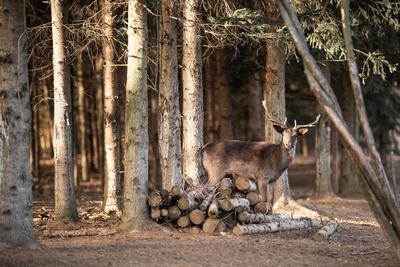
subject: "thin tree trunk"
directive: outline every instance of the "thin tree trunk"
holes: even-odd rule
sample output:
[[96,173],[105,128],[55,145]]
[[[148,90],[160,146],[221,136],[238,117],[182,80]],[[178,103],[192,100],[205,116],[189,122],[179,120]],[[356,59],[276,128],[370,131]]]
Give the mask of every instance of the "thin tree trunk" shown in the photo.
[[0,249],[10,246],[30,246],[34,244],[35,240],[32,222],[32,178],[29,163],[29,152],[31,137],[31,116],[28,79],[27,47],[25,31],[25,14],[24,1],[0,1],[0,8],[0,82],[0,162]]
[[88,156],[87,133],[86,113],[85,98],[85,90],[83,80],[84,77],[83,72],[83,63],[82,54],[76,58],[76,86],[78,97],[78,117],[80,144],[80,152],[81,156],[80,167],[80,172],[82,181],[88,181],[89,177],[88,164],[88,159],[87,154]]
[[201,43],[199,29],[199,25],[197,22],[197,14],[198,0],[188,0],[184,1],[183,14],[183,30],[182,37],[183,41],[182,48],[182,67],[183,99],[183,140],[182,144],[183,150],[183,175],[185,180],[191,180],[195,186],[200,183],[201,177],[203,172],[200,160],[199,152],[203,145],[203,100],[202,77]]
[[338,193],[339,191],[339,182],[341,174],[340,172],[341,168],[340,169],[341,156],[340,149],[339,134],[336,129],[332,127],[331,130],[331,177],[332,185],[334,193]]
[[73,160],[72,156],[73,152],[72,137],[71,94],[69,75],[69,69],[67,64],[68,58],[68,53],[65,47],[63,24],[62,18],[63,18],[61,0],[51,0],[52,33],[53,43],[54,98],[54,129],[53,140],[54,154],[55,176],[55,214],[56,220],[70,220],[75,221],[78,219],[76,205],[75,194],[73,184]]
[[214,67],[215,62],[215,58],[212,54],[207,58],[206,65],[206,80],[205,84],[206,88],[205,105],[205,120],[206,118],[205,127],[205,133],[206,143],[211,142],[215,139],[215,135],[216,131],[215,126],[215,119],[216,115],[215,108],[215,65]]
[[119,102],[119,96],[117,88],[115,85],[114,64],[113,30],[114,24],[114,20],[111,8],[111,0],[102,0],[102,10],[103,14],[102,19],[103,26],[102,27],[105,38],[103,39],[102,48],[103,58],[104,62],[103,69],[104,95],[104,133],[105,155],[105,167],[106,165],[104,191],[103,208],[105,212],[119,211],[120,207],[120,202],[118,196],[120,192],[121,153],[120,150],[120,123],[118,114]]
[[[283,122],[285,118],[285,55],[283,47],[273,39],[267,40],[266,63],[266,72],[264,90],[264,98],[271,117],[278,121]],[[287,169],[277,181],[275,185],[275,201],[283,196],[283,202],[287,203],[290,197]],[[272,122],[265,117],[265,141],[269,143],[273,143],[277,144],[281,142],[282,136],[273,129]],[[276,5],[272,4],[269,7],[268,15],[269,19],[273,21],[279,19],[279,15],[274,12]]]
[[97,90],[96,93],[96,107],[97,121],[96,121],[98,145],[98,170],[100,174],[101,179],[103,188],[104,188],[104,152],[105,148],[104,141],[104,131],[103,127],[104,117],[104,86],[102,74],[103,72],[103,63],[102,54],[96,57],[95,67],[96,71]]
[[216,96],[217,102],[216,102],[219,106],[218,110],[219,110],[217,118],[218,122],[218,139],[232,139],[233,135],[232,124],[232,106],[231,93],[229,71],[229,64],[228,59],[229,49],[218,49],[216,52]]
[[[333,91],[327,82],[308,49],[304,35],[300,27],[300,24],[294,9],[288,0],[278,0],[278,5],[282,16],[291,34],[298,51],[303,58],[307,77],[309,81],[311,90],[316,97],[318,101],[324,108],[331,121],[338,131],[352,153],[352,158],[357,167],[361,177],[362,186],[369,204],[378,221],[382,227],[388,239],[391,243],[396,255],[400,260],[400,208],[391,192],[389,187],[381,183],[381,177],[375,171],[361,147],[350,133],[345,125]],[[380,164],[377,160],[375,163]]]
[[158,93],[153,90],[149,90],[149,109],[151,113],[149,115],[149,141],[150,139],[149,146],[149,183],[151,187],[156,188],[162,188],[162,178],[161,173],[159,153],[158,147]]
[[177,17],[177,11],[173,1],[167,0],[161,0],[161,14],[160,54],[159,100],[158,123],[158,138],[163,188],[169,190],[174,185],[182,185],[181,154],[181,135],[180,118],[179,95],[178,68],[177,45],[178,31],[175,19],[170,17]]
[[260,141],[263,139],[262,134],[262,103],[262,88],[260,74],[259,72],[255,72],[254,74],[250,76],[250,80],[248,83],[248,89],[250,93],[248,108],[249,109],[248,130],[247,139],[253,141]]
[[[341,149],[341,165],[340,163],[341,171],[340,170],[341,175],[339,181],[339,193],[352,193],[356,192],[360,190],[360,188],[357,181],[358,179],[355,171],[355,167],[352,161],[350,152],[346,150],[345,144],[342,144]],[[356,130],[356,114],[354,98],[352,92],[350,88],[349,79],[345,71],[342,78],[342,86],[340,92],[340,100],[343,117],[349,129],[353,136],[355,136]]]
[[125,128],[125,165],[124,188],[124,210],[122,219],[123,227],[129,229],[140,229],[145,226],[148,219],[148,210],[146,201],[147,197],[148,177],[148,115],[147,110],[148,106],[147,89],[147,14],[141,2],[136,0],[128,0],[128,63],[127,72],[126,95]]
[[[35,100],[40,94],[40,90],[39,86],[37,82],[37,75],[32,74],[32,85],[33,85],[31,90],[32,94],[31,100],[32,106],[31,112],[32,116],[32,138],[33,136],[32,145],[32,173],[33,177],[39,180],[40,178],[40,124],[40,110],[39,105]],[[34,107],[34,103],[36,103]]]
[[[332,187],[331,178],[331,128],[330,123],[322,107],[317,103],[316,110],[316,114],[322,114],[319,122],[316,127],[315,136],[315,150],[316,166],[315,195],[320,196],[333,196],[334,194]],[[330,80],[330,73],[328,67],[324,67],[323,71],[329,82]]]

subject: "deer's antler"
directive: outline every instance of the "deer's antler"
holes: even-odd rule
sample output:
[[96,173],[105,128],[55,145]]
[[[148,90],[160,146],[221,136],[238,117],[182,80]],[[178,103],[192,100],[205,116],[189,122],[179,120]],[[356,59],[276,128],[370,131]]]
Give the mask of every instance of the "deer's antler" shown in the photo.
[[285,119],[283,123],[280,122],[271,118],[270,114],[266,105],[266,101],[264,100],[263,99],[262,104],[265,110],[265,118],[278,125],[279,125],[284,128],[287,128],[286,124],[287,122],[287,117],[285,117]]
[[303,125],[297,125],[296,120],[295,119],[295,124],[294,129],[305,128],[310,128],[315,127],[318,122],[320,118],[320,114],[318,114],[315,121],[311,123]]

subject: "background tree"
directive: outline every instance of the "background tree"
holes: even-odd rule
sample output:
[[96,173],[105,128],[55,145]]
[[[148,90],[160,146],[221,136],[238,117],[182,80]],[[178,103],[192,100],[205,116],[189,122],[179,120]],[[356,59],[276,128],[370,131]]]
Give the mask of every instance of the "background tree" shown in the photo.
[[191,179],[195,186],[199,184],[201,176],[203,172],[200,160],[199,152],[203,145],[203,101],[202,78],[201,42],[197,15],[197,11],[199,0],[188,0],[183,2],[182,43],[182,75],[183,97],[183,121],[182,125],[183,129],[182,150],[183,175],[185,180]]
[[9,246],[30,246],[34,244],[35,240],[32,222],[32,178],[29,163],[29,151],[31,136],[31,112],[29,104],[28,68],[26,35],[24,34],[25,26],[25,12],[24,1],[0,1],[0,26],[0,71],[0,130],[1,134],[0,143],[0,249]]
[[55,215],[58,220],[70,220],[75,221],[78,219],[76,205],[75,194],[73,185],[72,130],[71,103],[71,96],[68,61],[68,52],[65,48],[63,21],[62,1],[58,0],[50,0],[51,8],[52,26],[53,48],[54,92],[54,131],[53,138],[54,156],[55,178]]
[[176,21],[177,13],[176,3],[172,0],[163,0],[160,2],[161,8],[161,25],[159,37],[160,47],[160,63],[158,119],[158,130],[159,144],[160,160],[162,175],[162,180],[163,188],[168,190],[174,185],[182,185],[181,154],[181,137],[179,97],[178,64],[177,48],[178,30]]
[[130,229],[139,229],[143,227],[148,219],[147,205],[148,167],[148,116],[147,109],[148,105],[147,94],[147,13],[141,1],[133,0],[129,0],[128,5],[128,60],[126,90],[125,134],[125,164],[123,210],[122,222],[124,227]]

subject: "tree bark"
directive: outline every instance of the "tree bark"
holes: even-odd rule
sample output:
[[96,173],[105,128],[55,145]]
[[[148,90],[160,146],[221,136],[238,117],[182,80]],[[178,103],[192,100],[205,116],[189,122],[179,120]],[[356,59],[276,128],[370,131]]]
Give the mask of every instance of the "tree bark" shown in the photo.
[[[322,107],[317,103],[316,110],[316,114],[322,114],[319,122],[316,127],[315,134],[315,147],[316,169],[315,192],[315,196],[333,196],[334,194],[332,187],[331,178],[331,128],[330,123]],[[330,75],[328,67],[324,67],[323,71],[324,71],[329,82],[330,79]]]
[[[264,90],[264,98],[271,117],[276,120],[283,122],[285,118],[285,54],[282,46],[273,39],[267,40],[266,63],[266,70]],[[283,203],[287,203],[290,197],[287,169],[275,183],[275,200],[276,200],[282,197]],[[273,143],[277,144],[281,142],[281,135],[274,130],[272,126],[272,122],[266,118],[265,121],[265,141],[269,143]],[[268,8],[268,18],[272,21],[277,21],[280,15],[276,13],[276,6],[274,1]]]
[[248,130],[247,139],[251,141],[259,141],[263,140],[262,129],[262,120],[263,122],[262,115],[262,87],[261,80],[259,72],[255,72],[250,78],[248,89],[250,92],[248,110],[249,108]]
[[111,8],[112,2],[111,0],[103,0],[102,3],[103,14],[102,19],[102,27],[104,36],[102,47],[103,61],[104,103],[104,134],[105,156],[105,168],[106,166],[105,176],[103,208],[106,213],[120,210],[120,203],[119,199],[120,189],[121,154],[120,149],[120,126],[118,110],[119,108],[119,94],[115,84],[114,65],[114,58],[113,35],[114,20]]
[[141,1],[133,0],[128,0],[128,61],[126,91],[125,130],[125,164],[124,187],[124,209],[122,219],[123,227],[127,229],[142,229],[145,225],[148,219],[148,210],[146,202],[147,197],[148,177],[148,115],[147,110],[148,106],[147,91],[147,14]]
[[232,107],[231,92],[229,72],[229,64],[228,60],[229,56],[229,49],[218,49],[216,52],[216,96],[218,107],[218,114],[217,118],[218,130],[218,139],[233,139],[232,120]]
[[31,137],[31,116],[28,80],[27,45],[25,31],[25,14],[24,1],[0,1],[0,8],[0,56],[0,134],[0,241],[0,249],[10,246],[32,246],[35,242],[34,232],[32,222],[32,178],[29,163],[29,153]]
[[103,61],[102,54],[96,57],[95,67],[96,71],[96,80],[97,84],[96,97],[96,111],[97,109],[96,116],[96,122],[98,145],[98,170],[102,181],[102,185],[104,189],[104,152],[105,148],[104,141],[104,131],[103,127],[104,117],[104,94],[103,71]]
[[79,112],[78,119],[79,129],[81,162],[80,167],[80,172],[82,181],[88,181],[89,177],[88,164],[88,159],[87,131],[86,113],[85,96],[85,90],[83,80],[83,55],[79,55],[76,60],[76,87],[78,95],[78,104]]
[[179,96],[178,68],[177,45],[178,31],[175,19],[170,17],[177,17],[177,12],[173,1],[167,0],[161,0],[161,15],[160,54],[159,101],[158,124],[158,130],[160,159],[162,176],[162,183],[164,189],[170,190],[173,185],[182,185],[181,160],[181,134],[180,119]]
[[183,152],[183,156],[182,160],[183,166],[183,176],[185,180],[192,180],[194,185],[199,185],[203,171],[200,160],[199,152],[203,145],[203,99],[202,76],[201,44],[199,28],[197,21],[197,9],[199,2],[198,0],[188,0],[184,2],[183,12],[182,55],[182,72],[183,94],[183,138],[182,142]]
[[207,58],[205,70],[206,70],[206,78],[205,86],[206,84],[205,109],[205,120],[206,118],[205,127],[205,138],[207,143],[214,141],[216,137],[215,121],[216,117],[215,106],[215,67],[215,58],[213,54]]
[[64,38],[62,5],[60,0],[50,0],[51,7],[52,27],[53,51],[54,91],[54,129],[53,140],[54,156],[55,178],[55,214],[56,220],[75,221],[78,219],[76,205],[75,194],[73,184],[73,159],[72,155],[73,151],[72,136],[71,95],[68,61],[68,52],[65,48],[65,43]]

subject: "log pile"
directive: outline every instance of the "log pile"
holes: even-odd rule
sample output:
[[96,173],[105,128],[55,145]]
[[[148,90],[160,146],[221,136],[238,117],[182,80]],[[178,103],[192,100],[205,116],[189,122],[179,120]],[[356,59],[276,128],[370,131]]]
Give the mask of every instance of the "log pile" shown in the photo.
[[253,180],[240,176],[235,179],[227,178],[222,179],[220,183],[215,186],[205,185],[185,190],[179,186],[173,186],[169,192],[165,190],[150,190],[148,198],[148,203],[150,210],[150,215],[152,219],[161,224],[168,224],[178,228],[184,232],[197,233],[202,231],[207,234],[217,234],[228,231],[232,231],[235,235],[268,233],[285,230],[300,229],[315,227],[320,227],[320,221],[308,218],[294,219],[289,215],[285,214],[268,215],[269,208],[257,191],[256,183]]

